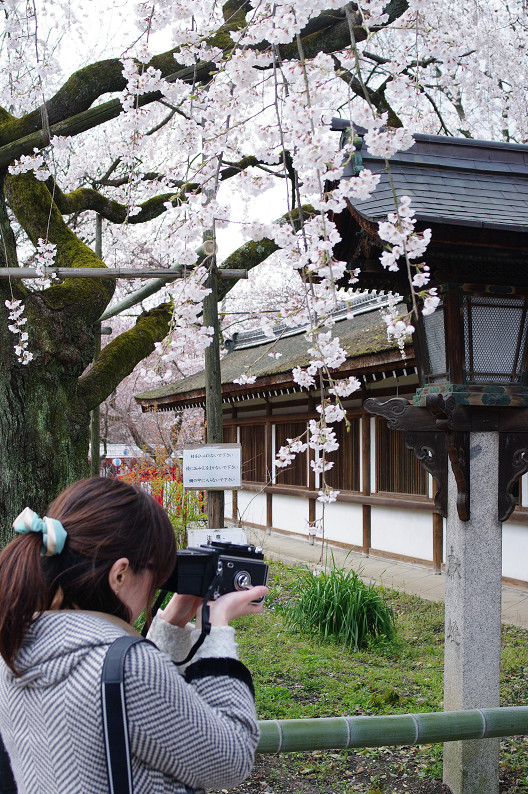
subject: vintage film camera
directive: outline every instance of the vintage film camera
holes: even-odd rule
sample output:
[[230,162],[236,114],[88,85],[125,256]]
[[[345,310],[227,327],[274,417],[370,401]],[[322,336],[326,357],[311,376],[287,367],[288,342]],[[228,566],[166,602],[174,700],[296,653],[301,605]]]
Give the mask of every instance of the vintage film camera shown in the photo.
[[176,565],[172,574],[162,586],[163,591],[206,597],[214,582],[214,588],[208,599],[214,599],[228,592],[248,589],[252,586],[266,584],[268,573],[268,566],[263,560],[263,549],[250,545],[242,545],[224,541],[212,541],[207,544],[178,551]]

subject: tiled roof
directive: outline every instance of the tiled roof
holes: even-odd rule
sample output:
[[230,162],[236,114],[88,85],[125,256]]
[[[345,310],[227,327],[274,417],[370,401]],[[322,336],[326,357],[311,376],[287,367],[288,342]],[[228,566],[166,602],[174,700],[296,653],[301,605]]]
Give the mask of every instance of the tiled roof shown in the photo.
[[[291,382],[291,370],[297,366],[307,366],[311,357],[307,350],[309,346],[305,337],[304,328],[297,330],[296,334],[285,336],[263,343],[236,348],[221,360],[221,384],[230,384],[233,391],[237,391],[237,386],[232,381],[246,371],[260,379],[265,378],[276,379],[286,372]],[[385,323],[381,315],[383,310],[372,304],[369,311],[363,311],[348,319],[345,315],[334,324],[333,335],[339,337],[341,345],[350,359],[396,349],[395,343],[388,341]],[[166,400],[179,395],[187,395],[205,389],[205,371],[196,374],[170,384],[134,396],[138,402],[147,401]],[[278,359],[268,356],[270,352],[282,354]],[[238,390],[244,390],[239,385]]]

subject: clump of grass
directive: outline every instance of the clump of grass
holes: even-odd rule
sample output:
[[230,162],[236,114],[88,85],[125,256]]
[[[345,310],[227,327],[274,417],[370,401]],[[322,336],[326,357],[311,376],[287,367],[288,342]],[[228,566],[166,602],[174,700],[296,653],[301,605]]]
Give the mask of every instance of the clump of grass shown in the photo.
[[354,570],[346,570],[333,567],[330,571],[315,575],[309,570],[302,571],[297,578],[296,587],[298,598],[284,605],[285,618],[289,628],[317,634],[322,638],[336,641],[354,650],[365,647],[372,639],[381,638],[392,640],[395,635],[395,616],[393,611],[380,595],[373,584],[366,584]]

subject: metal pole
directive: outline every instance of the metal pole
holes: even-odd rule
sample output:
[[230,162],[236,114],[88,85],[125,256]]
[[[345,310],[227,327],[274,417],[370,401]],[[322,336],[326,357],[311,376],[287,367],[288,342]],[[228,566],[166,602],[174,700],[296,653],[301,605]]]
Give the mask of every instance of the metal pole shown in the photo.
[[[159,289],[165,283],[185,277],[194,269],[192,268],[185,270],[179,266],[180,270],[164,269],[104,268],[66,268],[54,266],[47,268],[47,273],[54,274],[62,279],[71,278],[133,279],[148,279],[153,278],[161,282],[155,289]],[[0,278],[19,279],[30,279],[39,277],[35,268],[6,268],[0,268]],[[231,280],[248,279],[248,270],[229,269],[218,269],[217,278]]]
[[488,708],[446,712],[375,716],[345,716],[329,718],[313,718],[285,720],[259,720],[261,734],[257,752],[268,753],[308,751],[319,749],[343,749],[355,747],[374,747],[425,744],[441,742],[457,742],[463,740],[487,739],[528,734],[528,706],[515,707]]
[[[91,411],[91,476],[100,476],[100,407],[99,405]],[[102,258],[102,216],[97,213],[96,220],[95,253],[100,258]],[[93,327],[94,337],[94,353],[93,362],[95,363],[101,351],[101,322],[96,322]]]
[[[211,344],[205,350],[205,380],[206,402],[207,444],[223,443],[222,397],[221,383],[218,304],[217,289],[217,272],[216,257],[214,251],[214,239],[204,243],[204,247],[211,245],[212,257],[209,275],[206,285],[212,292],[205,297],[203,307],[203,325],[215,328]],[[209,490],[208,495],[208,528],[222,528],[224,524],[224,491]]]

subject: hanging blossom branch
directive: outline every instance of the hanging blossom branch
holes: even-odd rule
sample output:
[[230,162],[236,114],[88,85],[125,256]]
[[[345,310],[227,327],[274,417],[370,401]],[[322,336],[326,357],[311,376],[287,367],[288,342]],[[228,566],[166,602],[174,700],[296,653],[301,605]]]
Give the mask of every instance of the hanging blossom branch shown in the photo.
[[169,380],[176,376],[169,365],[180,360],[188,347],[192,346],[196,351],[202,351],[210,345],[214,334],[214,328],[201,324],[201,316],[204,297],[212,291],[202,285],[208,274],[207,267],[201,266],[193,270],[187,278],[180,281],[178,285],[172,284],[169,289],[173,303],[173,309],[169,332],[163,342],[154,343],[158,359],[156,366],[149,370],[142,368],[139,373],[150,384],[154,384]]
[[23,316],[25,310],[25,306],[21,299],[13,299],[11,300],[5,300],[5,305],[9,310],[9,321],[8,328],[10,332],[16,335],[16,340],[14,344],[14,350],[18,361],[26,366],[33,358],[33,354],[28,349],[28,332],[24,330],[28,318]]
[[[368,129],[364,139],[370,153],[384,158],[395,206],[395,212],[389,214],[387,221],[378,224],[379,237],[389,243],[388,249],[382,253],[380,260],[383,267],[392,271],[398,271],[398,261],[402,256],[405,262],[413,306],[412,312],[402,313],[396,310],[397,299],[390,299],[388,310],[383,316],[387,326],[388,338],[394,338],[400,349],[402,357],[405,357],[404,345],[415,330],[411,322],[412,316],[418,317],[418,298],[422,304],[422,314],[433,313],[440,301],[435,288],[423,289],[429,282],[429,268],[423,261],[418,263],[410,261],[422,257],[432,236],[431,229],[426,229],[421,233],[415,232],[416,221],[411,210],[411,200],[407,195],[398,200],[389,160],[398,151],[410,148],[415,140],[410,132],[403,127],[386,129],[388,113],[379,114],[373,105],[370,93],[363,78],[350,8],[346,5],[345,12],[349,28],[356,71],[366,104],[359,119],[356,113],[355,122]],[[377,0],[363,0],[358,9],[362,16],[364,26],[369,33],[375,24],[383,23],[383,4]],[[418,25],[418,14],[414,23]]]

